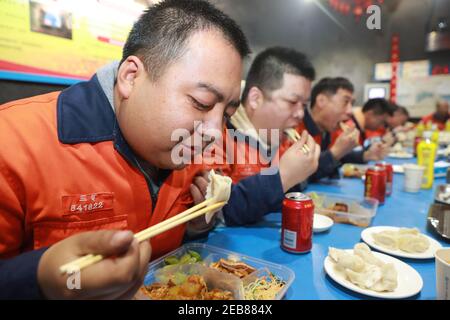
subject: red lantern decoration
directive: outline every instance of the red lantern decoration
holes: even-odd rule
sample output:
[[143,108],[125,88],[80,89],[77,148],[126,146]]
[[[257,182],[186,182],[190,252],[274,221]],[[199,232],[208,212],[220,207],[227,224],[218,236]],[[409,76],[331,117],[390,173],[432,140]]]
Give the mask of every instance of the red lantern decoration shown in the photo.
[[331,8],[337,12],[344,15],[353,14],[356,20],[360,21],[361,17],[366,13],[368,7],[375,4],[380,5],[384,4],[386,2],[383,0],[328,0],[328,3]]

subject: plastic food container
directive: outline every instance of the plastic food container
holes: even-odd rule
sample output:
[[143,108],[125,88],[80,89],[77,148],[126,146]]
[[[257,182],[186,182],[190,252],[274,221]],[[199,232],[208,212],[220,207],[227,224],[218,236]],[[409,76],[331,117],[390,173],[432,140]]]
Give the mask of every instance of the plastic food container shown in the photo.
[[[378,200],[371,198],[361,198],[337,194],[312,192],[307,194],[313,199],[315,207],[315,213],[325,215],[331,218],[338,223],[346,223],[362,227],[368,227],[371,223],[376,214],[378,206]],[[347,207],[347,212],[338,211]]]
[[440,184],[442,185],[438,185],[435,190],[435,202],[446,204],[450,204],[450,184]]
[[[281,300],[291,285],[295,277],[295,273],[291,269],[284,266],[267,261],[254,258],[238,253],[199,243],[188,243],[158,259],[149,264],[148,272],[144,280],[144,285],[149,285],[156,282],[164,282],[167,277],[176,273],[181,272],[187,275],[195,274],[200,275],[204,278],[209,290],[216,289],[231,291],[236,300],[244,300],[244,286],[261,275],[272,273],[285,282],[285,286],[278,292],[275,298],[277,300]],[[242,279],[235,275],[223,272],[209,267],[210,264],[221,259],[221,258],[245,263],[256,269],[255,271]],[[166,258],[174,256],[180,258],[190,250],[199,253],[203,261],[198,263],[168,266],[164,262]],[[150,299],[142,293],[138,293],[135,298],[138,299]]]

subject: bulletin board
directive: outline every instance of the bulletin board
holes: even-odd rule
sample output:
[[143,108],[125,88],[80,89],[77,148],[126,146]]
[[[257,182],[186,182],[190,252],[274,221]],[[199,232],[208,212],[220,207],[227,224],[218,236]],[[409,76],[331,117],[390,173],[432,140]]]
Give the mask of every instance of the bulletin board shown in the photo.
[[95,73],[98,68],[113,60],[120,60],[122,53],[122,47],[133,24],[152,1],[138,0],[0,0],[0,78],[4,79],[61,84],[69,84],[88,79]]
[[435,111],[436,103],[439,99],[447,100],[450,104],[450,75],[436,75],[427,77],[411,79],[398,79],[397,96],[397,103],[408,108],[411,116],[417,118],[422,117]]

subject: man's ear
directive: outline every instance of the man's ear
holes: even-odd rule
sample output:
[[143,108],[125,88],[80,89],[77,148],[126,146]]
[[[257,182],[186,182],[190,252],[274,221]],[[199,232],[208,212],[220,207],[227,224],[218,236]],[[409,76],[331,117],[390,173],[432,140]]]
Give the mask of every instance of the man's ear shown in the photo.
[[142,62],[138,57],[134,56],[129,56],[120,66],[118,72],[116,86],[119,93],[121,97],[125,99],[129,98],[136,81],[139,77],[146,76],[144,66]]
[[328,97],[326,95],[322,94],[318,94],[315,101],[315,105],[314,108],[320,110],[321,110],[325,107],[328,100]]
[[264,98],[263,95],[262,91],[259,88],[255,87],[251,87],[247,96],[247,100],[248,108],[249,106],[252,110],[256,110],[262,103]]

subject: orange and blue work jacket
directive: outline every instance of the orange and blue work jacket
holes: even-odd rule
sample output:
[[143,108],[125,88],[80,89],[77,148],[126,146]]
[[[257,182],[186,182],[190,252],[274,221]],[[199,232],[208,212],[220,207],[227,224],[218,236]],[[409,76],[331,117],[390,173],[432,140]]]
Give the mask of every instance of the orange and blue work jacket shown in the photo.
[[340,177],[339,172],[339,167],[344,163],[364,163],[363,158],[363,151],[353,151],[346,155],[339,161],[335,159],[329,149],[333,144],[337,137],[335,133],[322,132],[314,121],[308,109],[305,109],[304,119],[296,129],[300,135],[305,129],[312,136],[317,144],[321,146],[321,151],[319,159],[319,165],[317,170],[308,180],[312,182],[325,178],[330,178],[334,179]]
[[[152,181],[140,170],[135,156],[121,134],[114,111],[98,79],[95,75],[90,81],[77,84],[61,92],[56,92],[12,102],[0,106],[0,260],[0,292],[8,282],[9,296],[14,296],[15,284],[19,289],[21,281],[28,285],[20,297],[38,297],[38,284],[30,285],[36,278],[37,264],[46,247],[80,232],[104,229],[127,229],[137,232],[171,217],[185,210],[193,204],[189,189],[194,173],[186,169],[178,171],[164,171],[157,181]],[[151,239],[153,259],[180,246],[183,240],[185,226],[179,226]]]
[[[40,258],[49,246],[79,232],[106,229],[127,229],[137,232],[180,213],[193,204],[189,189],[195,174],[206,167],[191,165],[180,171],[161,171],[154,182],[148,173],[142,170],[133,152],[122,136],[114,112],[112,100],[113,77],[106,77],[100,72],[89,81],[77,84],[63,91],[11,102],[0,106],[0,299],[11,298],[42,298],[37,281],[37,269]],[[229,202],[222,209],[227,225],[241,225],[255,222],[261,219],[265,213],[274,212],[283,196],[279,173],[272,175],[253,175],[232,186]],[[153,259],[176,248],[182,243],[185,227],[179,226],[151,239]]]

